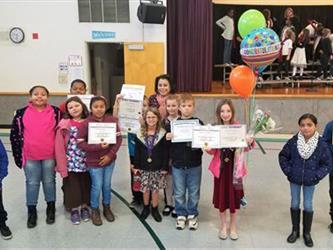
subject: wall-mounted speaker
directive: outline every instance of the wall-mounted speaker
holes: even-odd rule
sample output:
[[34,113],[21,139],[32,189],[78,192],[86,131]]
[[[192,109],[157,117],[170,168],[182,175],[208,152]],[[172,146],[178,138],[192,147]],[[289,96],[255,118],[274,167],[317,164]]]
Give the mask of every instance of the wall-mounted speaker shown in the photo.
[[142,23],[159,24],[163,24],[165,20],[166,11],[166,7],[164,5],[156,3],[147,3],[141,2],[138,8],[137,13],[138,18]]

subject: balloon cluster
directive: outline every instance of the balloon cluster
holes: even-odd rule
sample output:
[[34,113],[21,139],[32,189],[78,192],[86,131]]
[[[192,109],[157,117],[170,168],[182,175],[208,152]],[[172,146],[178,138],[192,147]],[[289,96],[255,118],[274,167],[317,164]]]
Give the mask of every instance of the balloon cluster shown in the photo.
[[281,46],[280,40],[277,34],[271,29],[266,27],[266,23],[264,15],[259,10],[251,9],[244,12],[241,16],[238,22],[238,29],[239,33],[243,39],[241,43],[241,47],[240,52],[242,59],[249,67],[242,65],[233,69],[230,75],[230,84],[232,88],[236,93],[245,98],[250,96],[256,84],[256,78],[254,72],[260,73],[278,57],[280,52]]

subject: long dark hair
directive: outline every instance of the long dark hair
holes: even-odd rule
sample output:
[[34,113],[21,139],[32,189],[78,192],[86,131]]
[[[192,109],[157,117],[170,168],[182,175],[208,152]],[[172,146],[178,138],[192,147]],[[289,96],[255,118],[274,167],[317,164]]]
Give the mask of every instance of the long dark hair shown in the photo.
[[90,105],[89,104],[90,110],[92,110],[92,106],[94,102],[99,101],[103,101],[105,105],[105,109],[107,110],[107,103],[106,99],[102,96],[95,96],[91,98]]
[[220,114],[221,112],[221,107],[226,104],[229,106],[232,113],[231,119],[230,120],[230,124],[234,124],[235,113],[235,109],[233,104],[231,100],[232,99],[223,99],[225,100],[221,100],[217,106],[216,110],[216,114],[217,124],[224,124]]
[[314,115],[310,113],[305,113],[307,114],[304,114],[300,117],[298,121],[298,125],[300,126],[301,122],[306,119],[310,119],[316,126],[318,123],[316,116],[314,116]]
[[65,111],[64,118],[68,119],[72,119],[73,118],[70,114],[68,110],[68,109],[67,105],[71,102],[75,102],[79,103],[82,107],[82,110],[81,117],[79,118],[83,119],[87,118],[89,114],[89,112],[86,106],[79,97],[75,96],[68,98],[66,102],[65,103]]
[[175,92],[175,87],[173,83],[170,75],[166,74],[164,74],[157,76],[155,79],[155,86],[154,84],[155,89],[154,89],[156,94],[158,94],[158,83],[160,79],[163,79],[168,81],[170,89],[170,94],[174,94]]

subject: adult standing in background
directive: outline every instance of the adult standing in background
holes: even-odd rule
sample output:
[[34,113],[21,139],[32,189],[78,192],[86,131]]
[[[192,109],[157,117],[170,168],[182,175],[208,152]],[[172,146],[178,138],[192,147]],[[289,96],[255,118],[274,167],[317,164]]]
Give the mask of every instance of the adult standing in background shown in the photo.
[[284,14],[284,20],[283,24],[284,26],[286,24],[286,20],[288,20],[290,21],[290,25],[294,27],[295,28],[295,32],[296,36],[299,34],[300,30],[300,20],[298,16],[296,15],[295,14],[293,8],[289,7],[285,9]]
[[234,10],[230,9],[226,15],[220,19],[216,21],[216,23],[219,27],[223,29],[223,31],[221,35],[223,39],[224,43],[223,58],[223,64],[231,64],[231,55],[233,40],[235,31],[234,20]]

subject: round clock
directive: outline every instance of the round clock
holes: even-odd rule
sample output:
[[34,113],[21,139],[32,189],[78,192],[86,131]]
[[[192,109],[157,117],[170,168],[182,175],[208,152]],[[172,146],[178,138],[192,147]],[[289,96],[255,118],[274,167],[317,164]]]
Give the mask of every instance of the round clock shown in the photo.
[[19,43],[23,42],[25,36],[23,30],[21,28],[17,27],[13,27],[9,32],[9,37],[11,41],[17,44],[19,44]]

